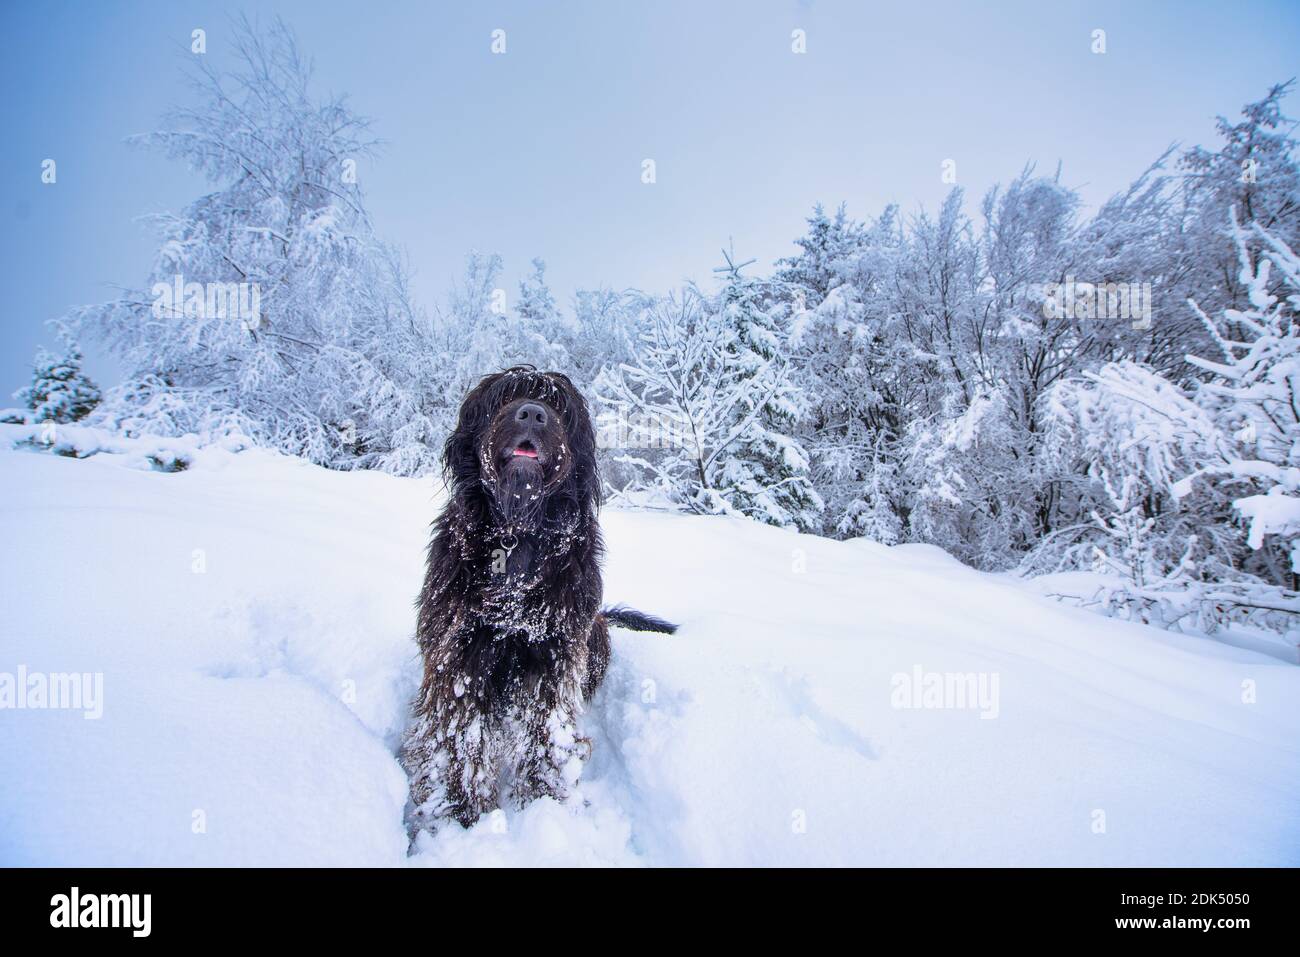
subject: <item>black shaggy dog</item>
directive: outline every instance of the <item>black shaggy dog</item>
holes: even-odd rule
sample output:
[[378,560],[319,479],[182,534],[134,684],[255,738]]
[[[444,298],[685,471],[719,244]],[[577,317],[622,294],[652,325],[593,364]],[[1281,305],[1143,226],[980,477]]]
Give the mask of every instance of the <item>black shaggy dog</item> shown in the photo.
[[418,608],[417,637],[425,672],[402,756],[411,779],[412,823],[417,830],[448,816],[468,826],[499,803],[502,786],[513,781],[513,797],[519,805],[539,796],[566,797],[590,751],[590,741],[578,735],[576,719],[603,679],[610,653],[608,624],[671,634],[676,626],[625,608],[602,610],[601,537],[597,519],[599,500],[595,434],[584,399],[566,376],[521,366],[484,377],[463,401],[456,429],[446,442],[443,458],[450,499],[435,523]]

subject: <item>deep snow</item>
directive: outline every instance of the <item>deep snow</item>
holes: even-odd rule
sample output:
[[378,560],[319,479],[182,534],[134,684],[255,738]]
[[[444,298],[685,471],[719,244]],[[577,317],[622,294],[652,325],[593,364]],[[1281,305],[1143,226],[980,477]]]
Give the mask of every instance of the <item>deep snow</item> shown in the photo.
[[[172,475],[150,470],[142,455],[100,453],[82,461],[30,451],[0,451],[5,609],[0,626],[0,672],[103,672],[103,718],[88,721],[76,710],[0,709],[0,864],[1071,864],[1094,865],[1300,864],[1300,667],[1247,650],[1115,621],[1057,604],[1008,579],[975,573],[934,548],[823,540],[732,519],[606,509],[606,597],[683,623],[676,637],[617,632],[610,677],[583,720],[596,745],[575,800],[495,813],[468,831],[449,824],[409,859],[402,819],[406,780],[393,754],[419,670],[411,635],[426,534],[440,494],[435,481],[327,471],[262,450],[187,452],[193,467]],[[998,692],[992,708],[900,708],[898,685],[916,671],[974,674]]]

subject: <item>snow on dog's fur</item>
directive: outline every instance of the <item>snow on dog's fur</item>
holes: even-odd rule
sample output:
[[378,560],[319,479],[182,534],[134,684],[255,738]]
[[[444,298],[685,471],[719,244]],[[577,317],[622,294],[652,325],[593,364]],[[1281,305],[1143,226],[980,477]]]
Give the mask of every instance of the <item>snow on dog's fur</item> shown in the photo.
[[672,632],[673,626],[625,608],[600,611],[602,542],[597,517],[599,498],[595,435],[584,399],[566,376],[517,367],[485,377],[462,402],[457,427],[445,444],[443,458],[450,498],[434,525],[424,584],[418,602],[417,641],[424,660],[424,676],[402,756],[410,777],[413,826],[418,829],[444,817],[468,826],[500,803],[502,784],[509,784],[517,804],[542,796],[566,798],[591,744],[577,732],[577,715],[603,679],[610,652],[608,622],[640,630]]

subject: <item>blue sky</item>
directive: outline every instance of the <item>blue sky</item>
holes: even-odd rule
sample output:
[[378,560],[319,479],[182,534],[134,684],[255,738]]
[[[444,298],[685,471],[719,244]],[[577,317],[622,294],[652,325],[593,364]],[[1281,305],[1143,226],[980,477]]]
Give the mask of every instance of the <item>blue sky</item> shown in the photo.
[[[662,290],[690,277],[706,279],[728,241],[763,268],[790,251],[813,204],[847,202],[854,216],[874,215],[887,202],[934,208],[945,193],[940,164],[951,157],[972,200],[1031,161],[1050,173],[1061,160],[1064,180],[1093,205],[1131,180],[1172,141],[1211,143],[1215,113],[1229,114],[1300,71],[1300,3],[1024,3],[704,2],[337,3],[317,1],[247,4],[250,16],[284,16],[315,63],[320,92],[345,92],[388,145],[359,172],[379,234],[405,247],[416,269],[415,292],[426,307],[441,299],[471,247],[504,255],[510,289],[535,255],[546,259],[553,288],[563,303],[576,288],[600,285]],[[205,2],[7,3],[0,10],[0,123],[7,146],[0,156],[0,280],[9,294],[0,321],[0,406],[27,378],[36,344],[53,344],[42,323],[71,306],[110,298],[114,286],[144,282],[155,245],[140,215],[184,206],[205,188],[198,178],[163,157],[125,146],[125,136],[155,128],[165,108],[188,100],[181,82],[193,28],[207,30],[209,57],[221,65],[236,5]],[[111,383],[118,373],[112,362],[92,354],[89,368]],[[57,160],[57,184],[40,183],[41,161]],[[507,54],[490,53],[490,33],[506,29]],[[656,160],[658,183],[641,183],[642,159]],[[807,54],[791,53],[793,29],[807,31]],[[1091,31],[1106,30],[1107,53],[1091,53]],[[1300,116],[1300,95],[1287,110]]]

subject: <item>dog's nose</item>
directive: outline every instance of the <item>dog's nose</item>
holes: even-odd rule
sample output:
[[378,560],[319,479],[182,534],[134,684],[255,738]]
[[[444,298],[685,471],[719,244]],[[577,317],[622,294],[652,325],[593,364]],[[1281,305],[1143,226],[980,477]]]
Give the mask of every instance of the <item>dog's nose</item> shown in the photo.
[[516,422],[529,424],[544,428],[548,419],[547,412],[544,407],[536,403],[525,403],[518,408],[515,417]]

